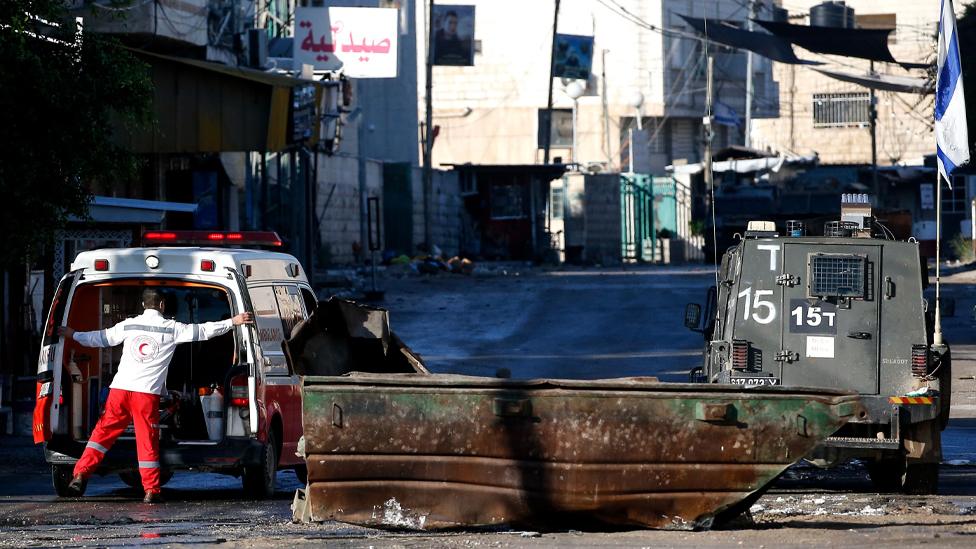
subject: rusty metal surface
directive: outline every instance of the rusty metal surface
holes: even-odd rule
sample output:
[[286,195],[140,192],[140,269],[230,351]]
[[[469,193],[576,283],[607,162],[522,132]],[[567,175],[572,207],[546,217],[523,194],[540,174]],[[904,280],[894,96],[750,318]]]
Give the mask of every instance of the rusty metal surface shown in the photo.
[[304,415],[306,452],[309,474],[307,512],[312,520],[334,519],[369,525],[415,528],[434,528],[507,524],[543,525],[584,520],[659,528],[698,528],[735,514],[760,495],[766,485],[860,410],[856,395],[836,391],[764,389],[743,390],[732,386],[667,384],[647,379],[580,381],[552,380],[521,381],[446,375],[356,374],[345,377],[306,377]]

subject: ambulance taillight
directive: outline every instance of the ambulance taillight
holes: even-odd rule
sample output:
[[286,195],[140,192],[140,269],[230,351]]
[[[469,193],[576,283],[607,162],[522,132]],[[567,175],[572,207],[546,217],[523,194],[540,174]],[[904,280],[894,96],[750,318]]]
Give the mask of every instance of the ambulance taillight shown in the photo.
[[248,380],[247,376],[241,375],[233,377],[230,381],[230,405],[237,407],[246,407],[249,405],[248,384]]

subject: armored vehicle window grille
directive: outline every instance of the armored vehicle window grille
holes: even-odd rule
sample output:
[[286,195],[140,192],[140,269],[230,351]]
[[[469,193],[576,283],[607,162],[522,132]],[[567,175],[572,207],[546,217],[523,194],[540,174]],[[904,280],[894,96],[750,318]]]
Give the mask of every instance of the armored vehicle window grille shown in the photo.
[[810,295],[817,297],[846,297],[863,298],[865,294],[865,258],[852,255],[812,255],[810,259],[809,267],[810,271]]

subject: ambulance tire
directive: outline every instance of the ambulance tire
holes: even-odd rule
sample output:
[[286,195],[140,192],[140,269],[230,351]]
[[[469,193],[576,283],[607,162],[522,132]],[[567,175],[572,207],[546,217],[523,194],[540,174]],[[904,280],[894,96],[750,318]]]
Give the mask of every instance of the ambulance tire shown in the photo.
[[73,477],[73,471],[74,467],[71,465],[51,465],[52,477],[52,483],[56,493],[60,497],[81,497],[84,493],[84,489],[87,485],[87,480],[84,484],[81,493],[77,493],[70,489],[69,485]]
[[247,496],[256,499],[268,499],[274,496],[276,483],[277,455],[277,445],[274,433],[270,432],[264,447],[260,464],[244,468],[242,479],[244,491]]
[[[124,471],[119,473],[119,478],[128,486],[134,489],[141,490],[143,489],[141,477],[138,471]],[[174,472],[169,469],[162,469],[160,473],[160,487],[164,486],[172,479]]]

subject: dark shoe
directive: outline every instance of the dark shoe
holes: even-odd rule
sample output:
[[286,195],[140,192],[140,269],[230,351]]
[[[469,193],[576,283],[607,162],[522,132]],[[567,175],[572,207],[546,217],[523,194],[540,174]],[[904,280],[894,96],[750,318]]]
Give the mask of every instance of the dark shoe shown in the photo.
[[83,476],[79,475],[75,475],[71,481],[68,485],[68,489],[74,497],[79,497],[83,495],[86,487],[86,482]]
[[162,503],[163,499],[160,492],[150,491],[146,491],[143,499],[143,503],[151,504],[158,503]]

